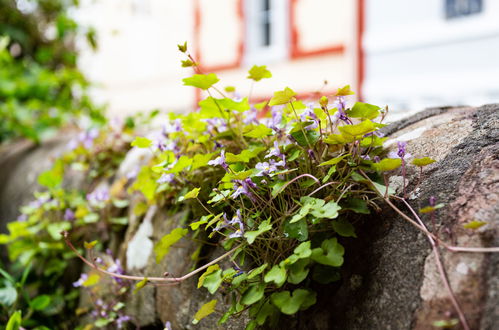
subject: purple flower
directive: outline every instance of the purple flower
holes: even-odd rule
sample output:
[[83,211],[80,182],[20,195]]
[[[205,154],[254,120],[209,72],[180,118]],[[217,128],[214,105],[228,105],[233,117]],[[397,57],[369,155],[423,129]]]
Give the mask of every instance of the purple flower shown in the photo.
[[400,158],[404,161],[406,161],[413,156],[411,154],[406,152],[406,150],[407,142],[403,141],[398,141],[400,142],[397,142],[398,149],[397,152],[393,152],[393,151],[388,154],[388,158]]
[[236,199],[239,195],[243,194],[250,198],[250,199],[254,201],[256,199],[251,191],[252,188],[256,188],[257,187],[255,183],[249,178],[247,178],[243,180],[234,180],[234,187],[235,191],[234,192],[231,196],[231,198]]
[[332,119],[335,124],[338,120],[341,120],[349,124],[352,124],[352,122],[347,115],[345,111],[346,107],[346,101],[345,96],[338,96],[335,102],[335,105],[338,111],[334,114]]
[[253,108],[242,113],[243,117],[243,123],[247,125],[254,123],[254,124],[258,124],[257,116],[258,114],[257,110]]
[[239,209],[238,209],[233,217],[231,221],[227,222],[231,225],[235,227],[237,225],[239,228],[233,233],[229,235],[229,238],[242,237],[244,234],[244,223],[243,225],[241,214]]
[[284,107],[284,106],[279,105],[281,106],[273,106],[271,110],[272,119],[269,125],[269,127],[278,132],[280,131],[280,128],[279,127],[282,121],[282,111]]
[[276,162],[272,159],[271,158],[270,162],[260,162],[255,165],[255,168],[260,171],[254,176],[268,176],[273,173],[278,171],[278,167],[284,167],[285,165],[285,161],[283,160]]
[[20,222],[24,222],[28,220],[28,215],[26,214],[21,214],[17,217],[17,221]]
[[110,199],[110,197],[109,192],[107,188],[103,187],[100,187],[96,189],[92,192],[93,193],[87,194],[86,198],[90,205],[95,206],[103,206],[101,205]]
[[225,120],[217,117],[218,118],[211,118],[203,120],[207,123],[207,131],[210,132],[214,130],[217,132],[223,132],[227,130],[227,124]]
[[86,280],[88,279],[88,275],[86,273],[82,273],[80,276],[79,280],[75,282],[72,283],[73,287],[81,287]]
[[435,207],[436,203],[436,198],[434,196],[430,196],[429,199],[429,205],[433,207]]
[[269,158],[273,156],[276,156],[284,160],[285,159],[285,155],[281,152],[277,141],[274,141],[274,148],[270,149],[268,153],[266,154],[264,158]]
[[166,136],[167,136],[172,133],[177,132],[181,132],[182,130],[182,126],[181,119],[178,118],[163,125],[162,129],[162,133]]
[[360,157],[364,160],[371,160],[371,157],[370,156],[366,154],[367,155],[361,155]]
[[131,320],[131,317],[126,315],[121,315],[123,316],[119,316],[116,320],[117,327],[120,329],[123,328],[125,322],[127,322]]
[[73,211],[69,208],[66,208],[65,211],[64,216],[64,220],[71,221],[73,221],[75,219],[75,215]]
[[172,183],[174,180],[174,174],[168,173],[164,173],[166,174],[162,174],[162,175],[157,181],[157,183],[161,184],[164,183]]
[[319,124],[319,120],[312,108],[313,105],[308,105],[310,106],[306,108],[300,116],[300,119],[303,121],[307,121],[307,118],[309,118],[313,120],[313,123],[304,128],[308,130],[309,130],[317,128]]
[[214,165],[213,166],[219,165],[223,167],[227,172],[228,170],[228,166],[225,159],[225,152],[226,151],[222,150],[220,156],[213,160],[211,160],[207,163],[210,165]]
[[[112,265],[107,268],[107,271],[113,273],[117,274],[122,275],[125,273],[123,268],[119,259],[114,259],[114,261]],[[124,282],[124,280],[120,278],[116,277],[111,277],[119,284],[123,284]]]
[[163,330],[172,330],[171,322],[169,321],[168,320],[165,324],[165,326]]

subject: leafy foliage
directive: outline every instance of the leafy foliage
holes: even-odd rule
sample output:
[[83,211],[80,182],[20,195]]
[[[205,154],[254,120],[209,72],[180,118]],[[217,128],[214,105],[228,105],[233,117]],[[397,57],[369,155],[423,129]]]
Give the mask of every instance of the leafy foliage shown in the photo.
[[[262,111],[259,115],[248,99],[224,94],[215,85],[219,79],[213,74],[202,74],[199,70],[192,77],[184,79],[184,84],[220,94],[221,98],[208,97],[199,102],[199,110],[188,114],[171,114],[160,133],[132,139],[130,126],[125,126],[118,132],[101,132],[93,138],[100,143],[99,158],[93,158],[95,152],[82,141],[38,179],[49,191],[37,195],[42,207],[34,205],[22,208],[28,222],[13,222],[9,224],[10,235],[0,236],[0,242],[9,244],[9,255],[12,260],[17,259],[25,266],[31,262],[42,268],[45,262],[57,260],[56,279],[67,265],[71,254],[65,254],[59,231],[70,230],[79,242],[92,241],[84,244],[88,253],[101,252],[110,241],[97,242],[92,240],[97,233],[90,228],[99,225],[111,232],[120,233],[127,225],[126,210],[137,216],[147,215],[150,207],[185,208],[190,211],[188,218],[166,235],[157,239],[154,246],[156,262],[161,262],[172,249],[180,248],[179,240],[191,239],[233,251],[232,263],[222,263],[217,259],[198,272],[198,288],[213,294],[223,290],[230,299],[230,307],[220,319],[220,324],[247,309],[252,319],[248,328],[278,320],[280,314],[292,315],[310,307],[316,302],[315,283],[326,284],[339,280],[345,256],[344,242],[356,238],[355,224],[350,220],[357,214],[369,214],[381,199],[374,191],[381,195],[394,193],[386,186],[384,173],[405,165],[405,148],[401,157],[380,159],[384,152],[378,131],[382,126],[383,110],[370,104],[357,103],[352,107],[347,107],[346,96],[353,94],[348,85],[339,89],[335,96],[319,98],[318,102],[305,105],[289,87],[275,93],[271,100],[258,106]],[[152,153],[149,162],[136,172],[116,181],[114,185],[105,191],[93,185],[91,194],[63,190],[64,174],[76,164],[90,175],[91,184],[115,175],[118,165],[130,147]],[[90,273],[78,279],[79,285],[89,290],[100,285],[104,278]],[[201,307],[194,317],[194,324],[214,312],[218,300],[214,299]],[[120,311],[113,311],[96,322],[102,327],[126,318]],[[258,81],[271,75],[265,67],[252,67],[247,78]],[[120,296],[130,291],[130,285],[113,277]],[[7,302],[16,299],[13,291],[5,285],[0,298]],[[41,291],[35,306],[39,308],[52,305],[53,296],[48,301]],[[197,65],[184,44],[178,46],[196,70]],[[153,279],[145,277],[136,286],[135,292]],[[55,245],[47,250],[41,250],[40,242]],[[114,260],[115,275],[124,272]],[[141,200],[128,210],[132,198]],[[201,248],[192,259],[196,264]],[[123,308],[114,302],[116,309]]]

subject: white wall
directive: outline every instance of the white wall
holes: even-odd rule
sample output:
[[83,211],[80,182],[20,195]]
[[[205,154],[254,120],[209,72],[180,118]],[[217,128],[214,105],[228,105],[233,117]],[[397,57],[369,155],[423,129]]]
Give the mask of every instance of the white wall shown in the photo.
[[372,103],[383,105],[387,103],[396,114],[408,110],[415,111],[430,106],[468,104],[479,105],[489,102],[499,102],[499,0],[484,0],[483,13],[451,19],[445,19],[445,0],[420,0],[416,1],[400,0],[366,0],[366,25],[363,44],[365,49],[366,71],[363,90],[365,99]]
[[[97,85],[94,93],[98,100],[109,103],[109,114],[121,116],[134,112],[159,108],[163,110],[188,111],[195,107],[195,89],[182,85],[182,79],[193,74],[191,69],[181,68],[180,61],[184,57],[177,51],[177,44],[187,41],[193,46],[195,34],[194,0],[169,1],[163,0],[83,0],[82,9],[77,12],[78,19],[84,23],[94,26],[98,32],[99,51],[95,54],[86,49],[81,57],[80,66]],[[355,55],[356,1],[328,0],[298,0],[297,5],[297,24],[301,36],[300,43],[303,50],[312,50],[342,42],[347,50],[344,54],[326,54],[295,59],[287,58],[288,50],[282,60],[263,59],[260,64],[267,64],[274,77],[255,84],[252,96],[258,98],[271,97],[274,91],[289,86],[299,93],[308,93],[322,90],[324,79],[330,83],[323,91],[330,91],[345,84],[356,85]],[[239,0],[198,0],[201,11],[200,48],[203,64],[210,66],[234,62],[243,29],[237,14]],[[235,85],[244,96],[250,90],[250,83],[246,78],[248,69],[254,64],[245,56],[241,67],[215,72],[222,80],[220,86]]]

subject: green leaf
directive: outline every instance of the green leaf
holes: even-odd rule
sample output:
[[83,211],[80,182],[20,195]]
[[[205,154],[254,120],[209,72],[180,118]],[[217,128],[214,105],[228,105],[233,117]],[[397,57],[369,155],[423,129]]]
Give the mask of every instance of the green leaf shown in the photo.
[[135,139],[131,142],[131,146],[133,147],[144,148],[149,148],[153,143],[150,139],[143,137],[135,137]]
[[182,44],[178,44],[177,46],[179,51],[183,53],[185,53],[187,50],[187,42],[184,42],[183,46]]
[[194,156],[193,158],[191,170],[195,170],[195,169],[203,167],[208,165],[208,163],[211,159],[213,157],[214,153],[201,154],[199,153],[195,155]]
[[487,222],[475,220],[472,221],[467,223],[463,225],[464,228],[469,229],[477,229],[487,224]]
[[216,264],[208,267],[206,271],[201,275],[198,281],[198,283],[197,288],[201,288],[203,285],[205,278],[212,273],[220,269],[219,265],[217,264]]
[[358,198],[354,198],[350,197],[350,198],[343,199],[341,203],[341,206],[343,210],[351,210],[355,212],[355,213],[364,214],[370,214],[370,211],[365,200]]
[[15,301],[16,301],[18,296],[17,291],[10,283],[11,282],[6,282],[8,283],[5,287],[1,288],[0,289],[0,304],[4,306],[9,306],[13,305]]
[[330,134],[325,140],[324,138],[324,142],[328,144],[346,144],[354,141],[356,139],[355,138],[349,135],[346,136],[337,134]]
[[306,241],[297,246],[294,250],[294,254],[296,255],[301,259],[310,257],[312,252],[311,249],[311,243],[310,241]]
[[356,138],[361,137],[376,130],[376,127],[374,123],[367,119],[356,125],[347,125],[339,126],[338,128],[342,135],[346,137],[351,137]]
[[209,214],[211,215],[203,216],[202,216],[200,220],[196,222],[189,224],[191,230],[196,230],[203,224],[207,223],[208,221],[213,215]]
[[[380,195],[384,195],[386,191],[386,186],[378,183],[376,182],[372,182],[374,190],[377,191]],[[389,185],[388,190],[388,196],[393,195],[395,194],[395,190],[391,187]]]
[[338,157],[333,158],[327,161],[320,164],[318,165],[320,166],[331,165],[335,165],[342,161],[343,159],[352,154],[345,154],[345,155]]
[[330,178],[336,171],[336,166],[334,165],[330,167],[326,176],[324,176],[323,180],[322,178],[322,183],[326,183]]
[[303,289],[294,289],[292,296],[289,291],[276,292],[271,295],[271,302],[284,314],[290,315],[294,314],[300,310],[304,310],[316,303],[316,294],[315,292]]
[[60,186],[63,180],[64,172],[64,164],[61,158],[55,162],[55,163],[52,169],[41,173],[38,177],[38,183],[43,186],[50,189]]
[[163,173],[171,173],[175,174],[179,173],[186,168],[192,165],[193,161],[193,159],[186,156],[181,156],[177,161],[173,167],[169,170],[168,170]]
[[294,238],[298,240],[299,241],[304,241],[308,239],[308,228],[305,218],[294,223],[288,222],[290,221],[285,222],[284,229],[284,235],[285,237]]
[[300,130],[290,133],[290,134],[297,142],[300,146],[309,146],[309,142],[312,146],[319,140],[320,136],[319,132],[315,130]]
[[193,76],[188,78],[184,78],[183,81],[185,86],[191,86],[199,88],[203,90],[208,90],[211,86],[219,81],[219,80],[215,73],[211,73],[206,75],[202,74],[194,74]]
[[318,208],[312,209],[311,214],[316,217],[319,218],[326,218],[333,219],[337,217],[338,215],[338,211],[342,208],[336,203],[331,201]]
[[378,117],[380,107],[373,105],[365,103],[360,102],[356,102],[352,108],[346,112],[348,116],[354,118],[371,119],[371,120],[377,117]]
[[446,320],[438,320],[433,322],[432,324],[434,327],[445,328],[452,328],[459,324],[459,320],[455,318],[454,319]]
[[192,190],[187,193],[183,196],[179,197],[178,201],[181,202],[188,199],[192,199],[197,198],[198,194],[199,194],[200,188],[193,188]]
[[84,241],[84,245],[85,249],[91,250],[92,249],[93,249],[98,242],[97,240],[93,240],[95,241],[88,242]]
[[338,270],[335,268],[319,264],[316,264],[313,271],[312,278],[315,281],[322,284],[328,284],[337,281],[341,279],[341,276]]
[[278,286],[276,287],[281,287],[285,282],[287,277],[286,273],[286,269],[278,265],[274,265],[271,269],[264,277],[264,281],[267,283],[273,282]]
[[83,287],[90,287],[96,285],[100,280],[100,276],[97,274],[92,274],[88,276],[88,277],[82,284]]
[[51,301],[51,297],[48,295],[42,295],[35,297],[30,303],[30,307],[34,309],[35,310],[39,311],[43,310],[47,307],[48,307]]
[[434,206],[427,206],[423,208],[422,208],[418,211],[423,214],[428,213],[430,213],[436,211],[436,210],[441,208],[445,206],[445,204],[441,203],[438,204]]
[[258,156],[262,151],[266,150],[266,148],[264,147],[251,147],[248,149],[244,149],[241,153],[236,155],[232,153],[228,152],[226,154],[226,162],[229,163],[243,162],[246,163],[250,161],[252,159]]
[[251,244],[255,241],[256,237],[262,234],[263,233],[268,231],[272,229],[272,225],[270,223],[270,219],[264,221],[258,226],[258,230],[254,231],[249,231],[245,233],[244,232],[244,236],[247,240],[249,244]]
[[202,286],[206,288],[211,294],[214,294],[218,289],[222,283],[223,281],[222,274],[222,270],[218,269],[207,275],[205,277],[203,281]]
[[145,278],[137,283],[136,283],[133,293],[135,294],[144,287],[146,287],[144,286],[148,283],[148,279],[146,276]]
[[268,264],[266,263],[254,269],[249,272],[247,278],[248,280],[253,278],[262,273],[268,266]]
[[58,240],[62,239],[61,232],[70,230],[71,228],[71,223],[67,221],[63,222],[50,223],[47,227],[47,231],[54,240]]
[[262,79],[267,78],[271,78],[272,76],[271,72],[267,70],[267,69],[265,65],[261,66],[254,65],[248,72],[250,74],[246,77],[255,81],[259,81]]
[[372,165],[375,170],[379,172],[391,171],[401,166],[402,162],[403,161],[399,158],[384,158],[386,159],[382,159],[379,163],[373,163]]
[[429,157],[424,157],[422,158],[417,158],[412,161],[412,165],[413,164],[420,167],[426,166],[435,162],[437,161]]
[[5,330],[19,330],[21,326],[22,321],[21,310],[18,310],[11,315],[7,323]]
[[351,223],[344,219],[338,219],[340,220],[333,221],[332,224],[333,229],[340,235],[344,237],[356,237],[354,226]]
[[301,282],[308,276],[309,270],[307,267],[309,263],[309,259],[308,258],[306,259],[301,259],[297,261],[289,266],[289,273],[287,281],[290,283],[294,284],[298,284]]
[[154,246],[154,251],[156,255],[156,262],[159,264],[164,257],[168,254],[170,247],[178,241],[188,233],[188,229],[180,228],[176,228],[168,234],[162,237],[160,241]]
[[343,259],[344,249],[342,245],[337,242],[337,238],[332,238],[323,241],[320,248],[316,248],[312,250],[312,254],[311,258],[318,263],[330,266],[338,267],[343,264]]
[[266,285],[262,283],[256,283],[258,284],[251,285],[244,293],[241,299],[241,303],[245,305],[251,305],[257,302],[263,298],[264,296],[265,289]]
[[201,320],[214,312],[217,304],[217,300],[215,299],[207,303],[202,306],[196,313],[192,322],[193,324],[197,324]]
[[338,88],[336,95],[339,96],[346,96],[356,94],[350,89],[350,85],[347,85],[341,88]]
[[273,184],[272,187],[272,194],[271,192],[272,198],[274,198],[284,190],[282,189],[286,186],[287,182],[288,181],[278,181]]
[[266,126],[262,124],[252,128],[247,132],[243,134],[244,136],[257,139],[262,138],[268,136],[272,134],[272,129],[271,129]]
[[261,326],[261,325],[265,324],[267,318],[272,315],[275,315],[278,310],[268,301],[261,306],[261,307],[257,315],[256,316],[256,320],[257,324]]
[[155,192],[157,187],[157,180],[153,179],[153,174],[152,170],[148,166],[144,166],[140,171],[138,175],[136,180],[132,186],[132,189],[138,190],[150,201],[154,199]]
[[286,87],[283,91],[279,91],[275,92],[273,97],[272,98],[269,103],[269,107],[270,106],[285,104],[293,100],[296,93],[292,90],[290,88]]

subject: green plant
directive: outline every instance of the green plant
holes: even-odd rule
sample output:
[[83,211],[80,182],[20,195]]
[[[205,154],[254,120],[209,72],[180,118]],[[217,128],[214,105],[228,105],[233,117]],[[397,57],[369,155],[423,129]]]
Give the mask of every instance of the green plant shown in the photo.
[[[126,133],[117,148],[115,135],[105,130],[95,137],[87,147],[87,138],[81,139],[79,146],[56,163],[53,169],[42,174],[38,180],[48,188],[48,196],[36,210],[22,209],[28,221],[10,223],[10,235],[0,236],[0,242],[8,243],[11,258],[29,261],[43,262],[64,260],[62,241],[89,267],[90,272],[82,275],[76,283],[92,290],[108,275],[115,280],[137,281],[135,292],[146,285],[175,284],[199,274],[198,286],[213,294],[222,289],[231,297],[230,307],[220,319],[221,324],[247,310],[252,320],[246,327],[251,329],[264,324],[274,324],[282,314],[292,315],[313,306],[316,301],[315,283],[326,284],[339,280],[344,258],[344,241],[355,239],[355,225],[381,203],[386,203],[410,223],[426,234],[438,256],[437,243],[451,251],[497,252],[499,248],[462,248],[449,245],[427,229],[417,214],[402,197],[397,197],[387,183],[389,173],[401,167],[404,174],[409,155],[403,142],[399,142],[397,152],[387,155],[382,145],[385,138],[378,133],[387,110],[360,101],[351,106],[347,106],[347,97],[353,93],[348,86],[339,89],[333,100],[325,96],[310,104],[302,103],[290,87],[276,93],[268,102],[252,105],[248,98],[240,98],[231,87],[224,92],[214,86],[219,81],[215,74],[203,74],[187,51],[186,44],[178,48],[189,56],[182,65],[193,66],[198,73],[184,80],[184,84],[204,90],[209,96],[199,103],[199,111],[181,115],[172,113],[160,132],[133,139],[130,146],[151,152],[150,162],[136,172],[127,173],[128,179],[116,182],[111,189],[96,186],[100,178],[113,176],[121,159],[128,149]],[[227,252],[181,277],[126,275],[117,261],[97,261],[101,252],[111,244],[114,230],[119,234],[128,223],[123,213],[129,206],[128,194],[142,194],[143,201],[135,206],[133,212],[139,216],[161,207],[190,209],[189,225],[176,228],[156,242],[154,252],[158,264],[181,240],[190,239],[224,248]],[[83,192],[69,192],[61,188],[64,171],[76,167],[92,173],[86,199]],[[215,311],[217,300],[212,298],[193,317],[194,324]],[[249,79],[256,81],[272,76],[265,66],[250,69]],[[95,321],[99,326],[126,319],[126,315],[108,313]],[[29,244],[35,238],[57,245],[49,249],[56,255],[43,255],[35,244]],[[105,229],[106,237],[93,241],[98,235],[91,229],[97,225]],[[407,216],[392,200],[400,200],[412,214]],[[430,200],[430,207],[420,211],[433,213],[441,206]],[[414,165],[422,167],[433,161],[425,158],[414,161]],[[453,301],[462,323],[467,325],[458,304]],[[114,301],[98,311],[122,305]],[[441,266],[442,281],[449,284]],[[130,123],[124,132],[133,132]],[[127,293],[116,292],[117,299]],[[64,215],[73,220],[61,221]]]

